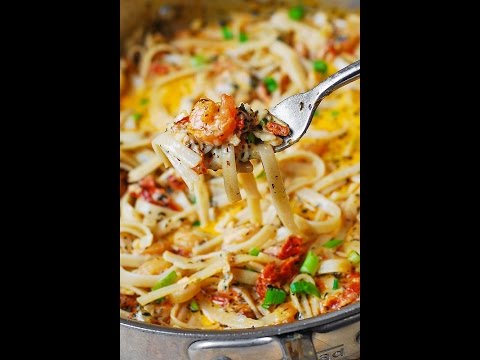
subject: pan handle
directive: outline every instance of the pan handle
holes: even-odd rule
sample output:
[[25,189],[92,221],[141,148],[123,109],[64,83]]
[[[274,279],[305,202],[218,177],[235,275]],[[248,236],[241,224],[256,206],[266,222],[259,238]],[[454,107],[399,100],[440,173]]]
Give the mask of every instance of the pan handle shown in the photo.
[[355,360],[360,358],[360,313],[355,315],[332,323],[326,324],[320,327],[301,332],[279,336],[283,346],[285,354],[284,360]]
[[282,335],[249,339],[219,340],[203,340],[192,343],[188,349],[189,360],[248,360],[252,359],[271,360],[350,360],[360,359],[360,327],[359,314],[309,330]]

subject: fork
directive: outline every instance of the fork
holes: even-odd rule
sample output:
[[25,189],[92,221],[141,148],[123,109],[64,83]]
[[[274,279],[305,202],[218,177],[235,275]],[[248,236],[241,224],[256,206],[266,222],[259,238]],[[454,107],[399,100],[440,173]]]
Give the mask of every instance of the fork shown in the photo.
[[274,151],[277,152],[284,150],[299,141],[301,137],[305,134],[312,120],[315,111],[323,99],[334,91],[355,80],[360,77],[360,59],[335,73],[309,91],[291,96],[285,99],[270,110],[270,114],[284,122],[290,127],[290,134],[283,138],[285,140],[279,145],[274,147]]

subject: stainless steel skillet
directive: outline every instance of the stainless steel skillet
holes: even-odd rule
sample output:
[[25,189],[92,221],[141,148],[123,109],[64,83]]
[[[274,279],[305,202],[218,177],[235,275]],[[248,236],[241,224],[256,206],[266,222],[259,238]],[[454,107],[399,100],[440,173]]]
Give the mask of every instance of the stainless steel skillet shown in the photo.
[[[238,360],[258,359],[265,360],[298,359],[313,360],[358,359],[360,348],[360,303],[355,303],[337,311],[320,316],[287,324],[254,329],[214,331],[187,330],[164,327],[121,318],[120,323],[120,357],[124,360],[160,360],[164,359],[179,360],[187,359],[198,360]],[[180,28],[196,17],[211,17],[220,18],[230,11],[241,10],[252,10],[259,11],[283,4],[297,4],[297,1],[242,1],[224,0],[220,1],[156,0],[120,0],[120,44],[122,50],[125,39],[141,26],[152,23],[166,33],[176,28]],[[359,8],[359,1],[313,1],[303,0],[304,5],[319,3],[323,6],[338,6],[355,9]]]

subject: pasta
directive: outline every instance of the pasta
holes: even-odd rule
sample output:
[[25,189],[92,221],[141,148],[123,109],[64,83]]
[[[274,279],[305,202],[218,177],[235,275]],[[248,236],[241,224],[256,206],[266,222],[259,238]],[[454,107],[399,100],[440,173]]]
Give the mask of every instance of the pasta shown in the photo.
[[359,15],[303,7],[302,13],[280,8],[269,14],[232,14],[228,22],[204,24],[180,31],[168,40],[160,33],[146,33],[141,43],[132,44],[121,58],[120,121],[120,316],[165,326],[207,330],[250,328],[291,322],[324,314],[360,300],[360,181],[359,88],[357,82],[339,90],[323,101],[303,139],[283,152],[275,154],[272,147],[281,143],[290,129],[266,110],[290,95],[308,90],[345,65],[359,58]]

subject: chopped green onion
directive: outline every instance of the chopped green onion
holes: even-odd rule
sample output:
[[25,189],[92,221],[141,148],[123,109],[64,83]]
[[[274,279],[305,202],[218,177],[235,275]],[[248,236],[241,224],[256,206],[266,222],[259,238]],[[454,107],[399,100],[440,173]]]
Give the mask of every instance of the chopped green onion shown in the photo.
[[337,290],[338,288],[338,280],[336,277],[333,282],[332,288],[333,290]]
[[262,305],[263,308],[268,309],[270,305],[276,304],[280,304],[284,302],[286,297],[286,292],[281,289],[269,286],[266,293],[264,301]]
[[322,60],[314,60],[313,65],[314,70],[317,72],[325,74],[327,72],[328,68],[328,66],[326,62]]
[[311,251],[309,251],[300,269],[300,272],[304,273],[308,273],[312,275],[313,276],[317,270],[318,268],[319,263],[319,259],[317,255],[316,255]]
[[263,81],[269,93],[271,93],[275,91],[278,87],[276,80],[271,77],[268,77],[263,80],[265,81]]
[[333,248],[338,246],[344,241],[342,240],[337,240],[333,239],[328,241],[324,244],[323,243],[323,247],[328,248]]
[[259,122],[259,123],[261,126],[265,126],[268,122],[268,119],[266,118],[262,118]]
[[140,105],[141,105],[143,106],[148,104],[149,103],[149,99],[147,98],[142,98],[140,101]]
[[313,295],[320,298],[321,295],[318,289],[313,283],[305,281],[306,280],[300,280],[300,281],[292,283],[290,286],[290,291],[291,289],[292,294],[299,294],[297,293],[304,294]]
[[159,289],[172,284],[176,282],[177,278],[177,275],[175,271],[171,271],[168,275],[158,282],[152,287],[152,291],[155,290]]
[[360,263],[360,254],[357,252],[353,250],[349,253],[348,258],[348,260],[355,265],[359,263]]
[[222,32],[224,39],[229,40],[234,38],[232,31],[226,26],[222,26]]
[[196,198],[197,197],[193,196],[191,202],[192,200],[192,204],[196,204]]
[[142,115],[143,114],[137,113],[135,113],[132,115],[132,119],[135,121],[137,121],[141,119]]
[[296,6],[289,9],[289,16],[292,20],[296,20],[298,21],[302,19],[304,15],[304,8],[301,6]]
[[258,176],[257,174],[256,179],[258,179],[262,178],[266,176],[266,174],[264,170],[262,170],[262,171]]
[[191,226],[197,227],[195,226],[200,226],[201,224],[199,220],[197,220],[191,224],[193,225]]
[[337,110],[335,110],[331,112],[331,115],[334,117],[336,117],[341,113]]
[[191,64],[196,67],[200,66],[206,63],[206,58],[202,55],[198,55],[193,56],[191,60]]
[[199,306],[195,300],[192,300],[189,307],[192,312],[200,311],[199,310]]
[[249,254],[254,256],[258,256],[258,255],[260,252],[261,251],[257,248],[256,247],[252,248],[249,252]]
[[247,142],[250,143],[255,143],[255,139],[256,139],[253,133],[249,132],[247,135]]
[[239,41],[242,42],[246,42],[248,41],[248,37],[246,33],[242,32],[240,32],[239,37]]

